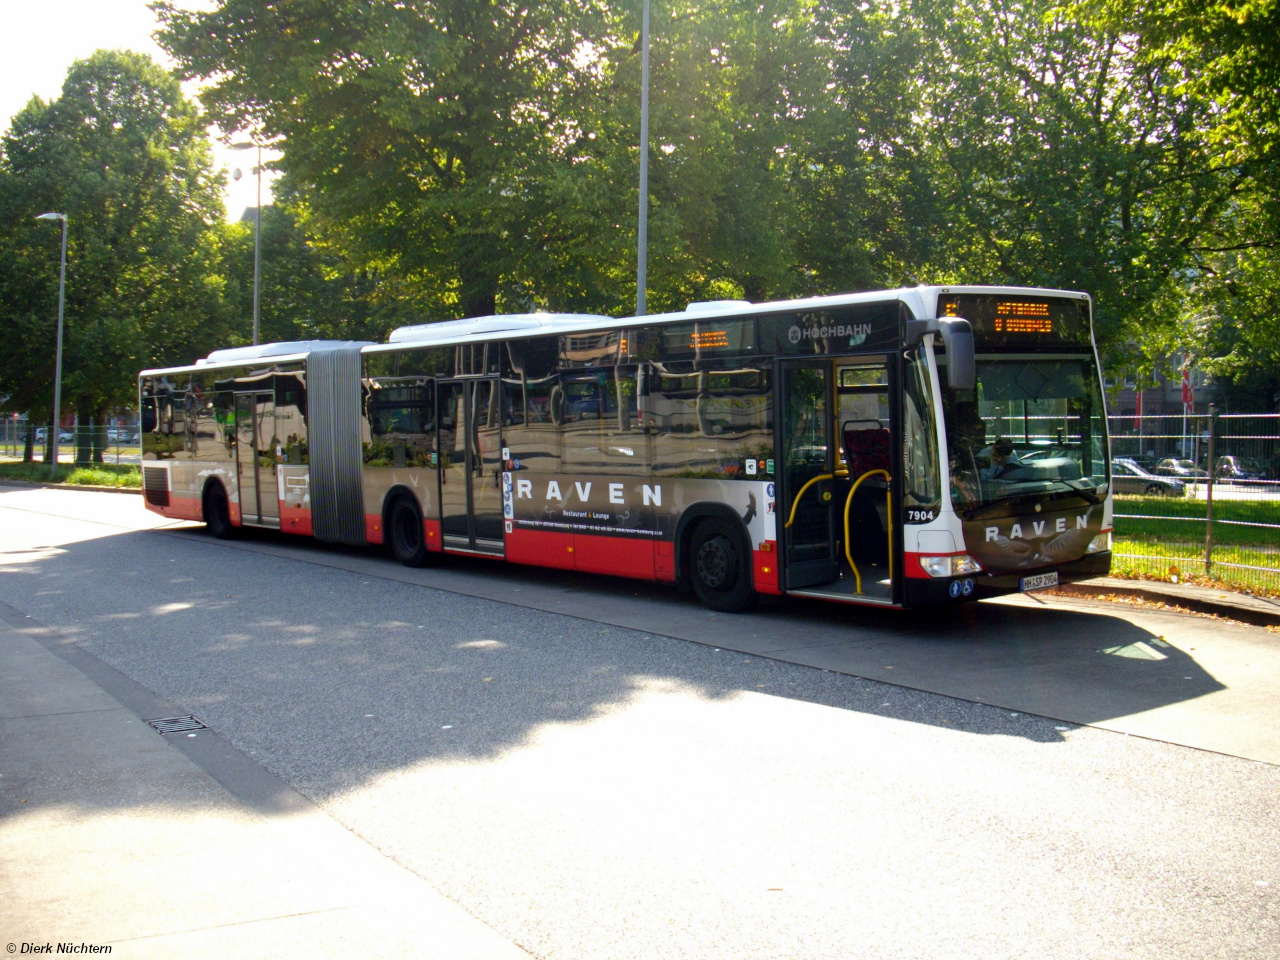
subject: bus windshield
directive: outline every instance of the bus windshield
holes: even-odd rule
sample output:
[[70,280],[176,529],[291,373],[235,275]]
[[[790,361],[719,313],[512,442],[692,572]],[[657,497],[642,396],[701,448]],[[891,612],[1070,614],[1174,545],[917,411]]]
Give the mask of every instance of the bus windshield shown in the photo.
[[1002,505],[1029,497],[1078,497],[1096,503],[1106,491],[1107,476],[1105,420],[1096,367],[1092,357],[978,356],[976,366],[976,382],[974,391],[944,390],[944,410],[953,503],[961,516],[992,515]]

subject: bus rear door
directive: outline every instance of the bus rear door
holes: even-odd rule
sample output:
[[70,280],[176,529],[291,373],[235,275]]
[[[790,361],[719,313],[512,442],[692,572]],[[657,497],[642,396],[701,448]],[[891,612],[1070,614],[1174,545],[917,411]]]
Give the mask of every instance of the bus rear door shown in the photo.
[[279,526],[279,502],[276,477],[275,436],[275,406],[273,393],[268,392],[244,392],[236,394],[236,449],[239,501],[242,522],[268,526]]

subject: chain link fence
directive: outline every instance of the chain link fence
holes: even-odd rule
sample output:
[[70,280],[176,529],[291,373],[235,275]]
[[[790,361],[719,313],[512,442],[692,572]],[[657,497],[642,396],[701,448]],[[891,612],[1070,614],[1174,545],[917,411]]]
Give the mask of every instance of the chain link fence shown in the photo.
[[[63,426],[57,431],[58,463],[103,463],[117,465],[136,465],[140,463],[140,430],[137,422],[124,419],[105,424],[86,426]],[[26,420],[4,417],[0,430],[0,461],[21,462],[29,456],[32,462],[49,463],[51,437],[49,424],[29,424]]]
[[1280,595],[1280,414],[1229,415],[1110,417],[1113,484],[1116,492],[1113,573],[1177,581],[1202,581],[1269,595]]

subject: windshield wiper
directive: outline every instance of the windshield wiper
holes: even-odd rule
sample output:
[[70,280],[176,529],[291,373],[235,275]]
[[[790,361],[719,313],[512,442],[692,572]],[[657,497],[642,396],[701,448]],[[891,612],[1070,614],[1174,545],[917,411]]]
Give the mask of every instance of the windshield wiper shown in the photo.
[[[1083,480],[1076,481],[1062,480],[1057,481],[1062,483],[1091,504],[1099,504],[1103,502],[1103,498],[1097,494],[1092,484],[1088,484]],[[1084,484],[1084,486],[1076,485],[1078,484]]]

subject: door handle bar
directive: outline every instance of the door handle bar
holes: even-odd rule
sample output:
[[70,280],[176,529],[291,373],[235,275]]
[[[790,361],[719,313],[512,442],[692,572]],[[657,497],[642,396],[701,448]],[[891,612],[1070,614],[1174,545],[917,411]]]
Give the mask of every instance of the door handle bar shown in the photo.
[[891,504],[890,474],[885,469],[874,469],[862,474],[853,485],[846,500],[843,516],[844,541],[846,558],[855,575],[856,591],[859,595],[863,592],[860,573],[851,555],[850,540],[849,514],[854,495],[863,481],[875,475],[882,475],[886,481],[886,506],[887,510],[886,521],[888,529],[888,570],[890,582],[892,579],[893,570],[892,557],[892,519],[893,515]]
[[784,529],[790,528],[794,522],[799,503],[805,492],[814,484],[820,481],[832,479],[836,477],[848,476],[848,470],[837,470],[832,473],[818,475],[812,478],[804,484],[794,499],[788,520],[784,525]]

